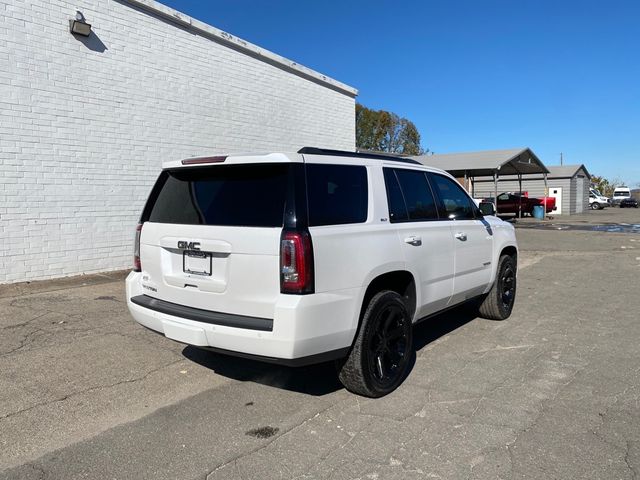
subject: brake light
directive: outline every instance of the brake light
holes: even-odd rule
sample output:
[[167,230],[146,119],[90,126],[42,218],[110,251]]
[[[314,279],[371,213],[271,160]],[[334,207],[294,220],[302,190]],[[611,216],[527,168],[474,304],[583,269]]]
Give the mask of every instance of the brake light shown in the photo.
[[281,238],[280,263],[281,293],[296,294],[302,294],[313,293],[314,289],[313,278],[313,254],[310,234],[305,231],[283,231]]
[[216,156],[212,157],[201,157],[186,159],[181,161],[182,165],[193,165],[213,163],[222,163],[226,160],[227,156]]
[[142,224],[138,224],[136,227],[134,246],[134,248],[133,271],[138,272],[142,270],[141,266],[140,255],[140,241],[142,226]]

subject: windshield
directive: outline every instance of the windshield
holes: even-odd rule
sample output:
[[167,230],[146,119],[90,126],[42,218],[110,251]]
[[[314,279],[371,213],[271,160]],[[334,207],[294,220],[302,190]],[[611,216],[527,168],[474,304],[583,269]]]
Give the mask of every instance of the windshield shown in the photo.
[[614,196],[617,197],[626,197],[630,195],[630,193],[629,192],[619,191],[618,192],[614,192]]

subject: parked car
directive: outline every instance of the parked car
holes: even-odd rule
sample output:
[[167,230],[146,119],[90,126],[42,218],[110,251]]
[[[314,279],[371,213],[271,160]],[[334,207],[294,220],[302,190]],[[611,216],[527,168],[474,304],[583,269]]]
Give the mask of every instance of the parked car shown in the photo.
[[638,201],[635,199],[631,197],[623,199],[622,199],[619,204],[620,208],[638,208]]
[[610,199],[602,195],[595,189],[590,189],[589,198],[589,202],[590,208],[594,210],[603,209],[611,204]]
[[615,205],[619,205],[622,200],[629,198],[631,198],[631,192],[629,188],[625,186],[620,186],[622,187],[616,187],[614,190],[613,194],[612,203]]
[[518,249],[513,226],[491,215],[484,215],[451,175],[404,158],[306,148],[293,154],[233,155],[189,159],[166,163],[150,195],[136,230],[134,268],[125,281],[128,308],[137,322],[174,340],[221,353],[295,366],[336,360],[339,378],[349,391],[376,398],[392,391],[404,380],[412,355],[412,324],[465,301],[478,302],[480,316],[500,320],[510,317],[515,298]]
[[551,213],[556,209],[555,198],[551,197],[542,198],[528,197],[515,192],[504,192],[497,196],[497,204],[493,197],[488,197],[483,201],[495,204],[497,209],[497,213],[501,215],[506,214],[517,214],[521,211],[526,214],[533,215],[533,210],[535,206],[540,205],[546,206],[545,211],[547,213]]

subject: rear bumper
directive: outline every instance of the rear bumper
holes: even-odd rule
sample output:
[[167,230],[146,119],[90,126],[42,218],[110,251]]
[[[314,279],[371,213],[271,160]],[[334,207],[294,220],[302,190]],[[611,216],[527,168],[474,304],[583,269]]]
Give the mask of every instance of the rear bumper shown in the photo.
[[345,356],[351,346],[357,327],[359,289],[311,295],[280,295],[274,306],[272,319],[261,318],[232,314],[206,311],[162,301],[145,295],[140,284],[141,273],[131,272],[126,280],[127,303],[130,313],[137,322],[146,327],[160,333],[173,340],[226,354],[252,358],[268,362],[296,366],[322,362]]
[[173,316],[208,324],[263,331],[273,331],[273,320],[264,318],[244,316],[210,311],[184,306],[161,300],[145,295],[138,295],[130,298],[131,303],[138,305],[147,309]]

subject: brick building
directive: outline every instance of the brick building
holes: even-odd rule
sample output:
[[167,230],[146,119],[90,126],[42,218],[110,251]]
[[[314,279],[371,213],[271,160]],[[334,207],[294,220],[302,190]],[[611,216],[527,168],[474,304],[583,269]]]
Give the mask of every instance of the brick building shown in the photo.
[[[0,283],[40,279],[127,268],[130,264],[134,228],[143,203],[163,161],[207,154],[255,151],[294,151],[305,145],[354,150],[355,144],[355,89],[150,0],[0,0]],[[77,9],[92,29],[88,37],[71,34],[69,20],[75,18]]]

